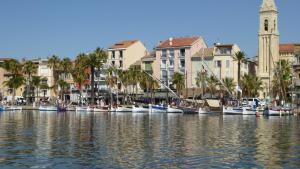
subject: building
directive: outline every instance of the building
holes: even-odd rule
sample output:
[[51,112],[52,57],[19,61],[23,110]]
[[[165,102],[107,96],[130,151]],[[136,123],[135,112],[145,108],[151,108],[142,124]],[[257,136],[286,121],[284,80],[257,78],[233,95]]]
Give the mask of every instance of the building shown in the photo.
[[192,68],[192,62],[191,60],[192,56],[202,49],[207,47],[202,37],[181,37],[177,38],[170,38],[159,43],[159,45],[155,48],[155,52],[156,60],[153,66],[154,72],[154,76],[159,79],[166,84],[171,85],[174,72],[178,72],[184,74],[186,78],[186,88],[193,88],[193,77],[189,75],[191,75],[193,71]]
[[[43,59],[39,58],[37,59],[33,59],[32,62],[36,64],[38,67],[37,73],[33,76],[37,76],[41,77],[42,81],[41,83],[43,83],[50,87],[54,86],[54,81],[53,70],[48,65],[48,59]],[[49,99],[56,96],[55,92],[49,88],[48,89],[44,88],[45,89],[40,89],[38,92],[39,97],[41,97],[45,99]],[[35,92],[35,97],[37,94],[35,90]]]
[[125,70],[129,69],[130,66],[138,61],[140,61],[142,57],[143,57],[148,54],[147,50],[143,43],[141,41],[137,40],[126,40],[117,43],[111,46],[108,50],[108,65],[111,66],[115,66],[115,67],[120,69]]
[[[236,84],[238,81],[238,63],[236,59],[235,61],[235,54],[241,51],[237,44],[215,44],[212,48],[207,48],[196,53],[196,54],[192,56],[192,69],[193,71],[191,76],[192,78],[192,82],[193,86],[196,86],[196,78],[198,73],[201,72],[206,71],[209,77],[210,76],[212,75],[215,76],[219,79],[232,78]],[[249,60],[247,59],[241,63],[241,77],[249,73]]]
[[274,0],[263,0],[260,10],[260,19],[259,36],[258,34],[259,42],[259,49],[258,76],[262,79],[263,85],[263,90],[260,94],[260,98],[261,97],[271,96],[271,87],[272,89],[271,83],[274,75],[275,69],[274,71],[275,64],[279,59],[279,42],[278,19],[278,11]]

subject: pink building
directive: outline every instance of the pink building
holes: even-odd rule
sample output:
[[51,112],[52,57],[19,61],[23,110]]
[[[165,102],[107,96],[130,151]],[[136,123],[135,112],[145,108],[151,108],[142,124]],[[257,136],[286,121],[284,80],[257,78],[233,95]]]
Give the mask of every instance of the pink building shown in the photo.
[[193,88],[192,81],[192,72],[193,74],[192,66],[191,57],[198,52],[203,48],[208,48],[202,37],[181,37],[179,38],[170,38],[167,40],[163,41],[157,46],[155,50],[156,54],[156,59],[155,63],[153,67],[154,71],[154,76],[156,77],[165,83],[171,84],[174,72],[179,72],[185,75],[186,79],[186,86],[189,88]]

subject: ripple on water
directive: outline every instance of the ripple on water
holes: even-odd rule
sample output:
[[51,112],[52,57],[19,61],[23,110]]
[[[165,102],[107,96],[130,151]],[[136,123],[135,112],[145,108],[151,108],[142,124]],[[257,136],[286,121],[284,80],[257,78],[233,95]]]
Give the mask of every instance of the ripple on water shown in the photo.
[[296,168],[300,166],[300,138],[299,125],[300,119],[296,117],[287,117],[257,118],[250,116],[245,117],[239,116],[203,116],[189,115],[143,114],[136,115],[132,114],[118,114],[102,113],[92,114],[69,112],[71,113],[55,113],[24,111],[26,112],[12,112],[2,113],[0,117],[0,166],[6,168],[265,168],[277,168],[285,167]]

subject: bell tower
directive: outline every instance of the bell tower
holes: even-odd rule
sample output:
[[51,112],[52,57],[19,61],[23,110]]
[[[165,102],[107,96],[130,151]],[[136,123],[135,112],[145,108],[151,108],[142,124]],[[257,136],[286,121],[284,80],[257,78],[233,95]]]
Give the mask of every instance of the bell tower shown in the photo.
[[274,0],[264,0],[260,8],[260,12],[259,41],[259,46],[258,69],[258,75],[262,80],[264,89],[260,95],[261,98],[264,98],[268,96],[271,96],[272,82],[275,70],[274,69],[275,65],[279,60],[279,42],[278,19],[278,11]]

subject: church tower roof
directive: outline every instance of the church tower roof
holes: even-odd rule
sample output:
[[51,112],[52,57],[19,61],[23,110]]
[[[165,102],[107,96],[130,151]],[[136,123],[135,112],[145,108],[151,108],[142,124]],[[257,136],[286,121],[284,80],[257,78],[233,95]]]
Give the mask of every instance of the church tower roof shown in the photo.
[[276,11],[277,13],[277,7],[274,1],[275,0],[263,0],[263,3],[262,3],[260,11],[262,12],[269,11]]

